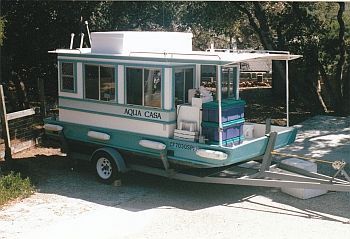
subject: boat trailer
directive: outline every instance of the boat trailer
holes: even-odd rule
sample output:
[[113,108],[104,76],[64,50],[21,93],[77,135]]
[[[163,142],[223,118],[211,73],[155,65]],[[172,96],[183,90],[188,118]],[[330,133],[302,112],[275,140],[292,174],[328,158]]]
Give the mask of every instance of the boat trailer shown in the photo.
[[[216,184],[239,185],[266,187],[289,188],[312,189],[320,189],[332,191],[339,191],[350,192],[350,178],[345,169],[346,163],[342,161],[329,162],[336,171],[333,176],[327,176],[322,174],[311,172],[286,164],[273,162],[273,155],[289,156],[291,155],[282,154],[273,151],[274,146],[277,134],[275,131],[268,134],[269,140],[264,155],[259,158],[255,158],[247,162],[216,169],[207,171],[199,169],[195,170],[179,171],[169,168],[169,163],[166,156],[162,157],[164,169],[150,167],[137,165],[128,165],[128,169],[140,172],[169,178],[184,181]],[[344,176],[345,180],[336,177],[340,175]],[[290,156],[306,159],[306,157],[301,157],[294,155]]]

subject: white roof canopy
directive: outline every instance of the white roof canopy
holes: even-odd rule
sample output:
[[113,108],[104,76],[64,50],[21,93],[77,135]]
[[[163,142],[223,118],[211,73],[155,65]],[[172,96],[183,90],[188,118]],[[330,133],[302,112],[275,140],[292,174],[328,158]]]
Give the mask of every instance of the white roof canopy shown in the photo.
[[137,57],[155,58],[174,59],[179,60],[184,59],[182,60],[205,61],[214,61],[221,62],[225,65],[229,65],[236,64],[243,62],[264,61],[268,61],[275,60],[280,61],[293,60],[302,57],[301,55],[293,55],[288,52],[280,52],[276,51],[272,52],[265,51],[255,52],[212,52],[196,51],[192,51],[187,53],[163,52],[131,52],[127,55]]
[[76,49],[58,49],[54,51],[50,51],[50,53],[54,53],[70,55],[74,56],[81,55],[85,58],[93,57],[104,58],[104,56],[108,58],[112,57],[130,59],[137,60],[137,58],[148,61],[167,62],[175,65],[192,63],[201,64],[212,64],[225,66],[236,65],[240,63],[259,62],[268,62],[273,60],[282,61],[287,61],[296,59],[302,57],[301,55],[293,55],[286,52],[246,52],[210,52],[202,51],[174,52],[162,52],[158,51],[152,52],[139,51],[135,52],[125,52],[120,54],[92,53],[90,48]]
[[284,61],[289,60],[293,60],[302,57],[301,55],[294,55],[282,53],[235,53],[230,53],[233,55],[229,57],[231,58],[232,56],[232,63],[247,62],[263,60],[280,60]]

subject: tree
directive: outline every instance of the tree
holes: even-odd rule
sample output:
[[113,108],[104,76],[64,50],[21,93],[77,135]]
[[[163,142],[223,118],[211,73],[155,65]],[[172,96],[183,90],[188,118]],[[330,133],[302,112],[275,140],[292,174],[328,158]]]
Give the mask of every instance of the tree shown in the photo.
[[[262,45],[265,50],[283,50],[284,45],[280,43],[280,49],[276,44],[273,38],[275,34],[274,33],[270,25],[270,19],[274,17],[268,16],[269,10],[267,9],[271,8],[271,3],[249,2],[245,2],[247,3],[238,5],[239,10],[246,15],[249,20],[250,25],[258,36]],[[272,74],[273,72],[272,81],[272,86],[275,97],[285,98],[285,82],[285,64],[278,62],[274,61],[272,65]],[[275,10],[274,6],[281,3],[272,3],[273,9]],[[279,37],[278,40],[282,39],[280,38],[281,34],[278,34]],[[283,7],[278,7],[281,8],[283,9]]]
[[349,86],[350,82],[349,67],[349,57],[350,43],[349,39],[350,25],[350,18],[349,14],[345,14],[345,3],[339,2],[341,3],[319,3],[319,7],[318,16],[322,25],[322,30],[319,35],[319,62],[320,74],[322,78],[322,82],[324,83],[324,90],[327,94],[328,98],[327,101],[329,108],[333,109],[336,114],[341,115],[350,115],[350,110],[348,106],[350,102],[350,91]]
[[[339,58],[336,69],[335,78],[335,111],[341,114],[346,114],[350,112],[349,107],[349,94],[350,96],[349,87],[349,83],[350,81],[349,76],[346,76],[345,71],[345,58],[346,53],[345,38],[344,40],[345,34],[345,24],[343,16],[345,9],[345,2],[339,2],[339,9],[337,15],[337,20],[339,24],[338,46],[339,50]],[[345,109],[344,105],[348,105]]]
[[194,35],[194,44],[195,48],[203,50],[209,47],[209,43],[214,43],[216,48],[229,48],[236,47],[240,49],[256,49],[261,48],[261,44],[251,28],[248,21],[243,16],[238,7],[240,3],[232,2],[186,2],[180,14],[182,20],[182,24],[188,26]]
[[[91,31],[111,30],[178,31],[191,31],[194,36],[194,48],[204,50],[209,47],[209,43],[214,42],[216,47],[227,48],[236,46],[241,49],[287,50],[295,54],[304,55],[302,59],[292,62],[290,69],[290,80],[293,96],[309,105],[312,111],[322,111],[325,105],[339,112],[348,110],[345,106],[349,99],[350,71],[349,56],[350,42],[349,29],[350,17],[345,14],[344,4],[319,2],[315,3],[295,2],[152,2],[131,2],[117,1],[113,2],[75,1],[71,2],[47,1],[1,1],[3,17],[0,18],[0,43],[3,39],[1,59],[2,69],[2,79],[8,79],[12,71],[17,72],[29,89],[31,95],[35,95],[36,81],[38,77],[45,78],[47,82],[57,79],[56,59],[46,52],[58,48],[68,48],[72,31],[76,35],[74,47],[79,45],[79,34],[84,30],[83,21],[88,20]],[[284,80],[284,67],[283,63],[274,66],[274,93],[284,92],[285,86],[279,79]],[[55,95],[57,84],[50,82],[51,89],[47,87],[51,95]],[[2,28],[6,18],[6,29]]]
[[75,33],[76,35],[74,47],[78,47],[79,35],[82,30],[82,19],[89,19],[92,12],[98,11],[97,7],[101,3],[95,2],[67,2],[63,3],[56,1],[12,1],[1,1],[2,12],[7,22],[5,32],[6,37],[3,44],[1,57],[2,71],[2,79],[8,82],[11,77],[11,72],[17,72],[18,77],[22,80],[27,87],[30,98],[36,98],[37,91],[36,89],[38,77],[45,79],[46,89],[50,95],[57,95],[57,84],[49,81],[57,79],[57,72],[56,59],[47,51],[59,48],[69,48],[70,34]]
[[[270,50],[286,50],[296,54],[304,55],[302,59],[290,63],[290,71],[294,73],[290,75],[290,81],[292,96],[303,102],[314,112],[323,112],[332,107],[337,111],[345,108],[344,100],[350,98],[343,94],[347,94],[349,85],[347,78],[349,74],[346,66],[345,55],[342,59],[342,71],[340,68],[339,47],[333,47],[339,43],[339,34],[342,30],[332,20],[337,14],[336,3],[271,2],[204,2],[200,3],[194,2],[186,5],[187,13],[182,18],[195,34],[195,40],[201,39],[200,42],[218,40],[214,38],[225,39],[229,38],[244,39],[251,43],[250,47]],[[274,94],[284,98],[285,86],[285,67],[283,63],[273,63],[273,88]],[[341,84],[336,86],[334,78],[339,78],[341,71],[343,80],[336,80]],[[345,42],[344,46],[349,48],[349,38],[343,37]],[[260,44],[250,40],[259,38]],[[329,93],[330,97],[326,98],[326,88]],[[350,31],[343,27],[345,31],[343,35]],[[201,49],[206,43],[200,43]],[[337,74],[334,69],[339,69]],[[334,103],[337,98],[339,103]],[[334,106],[339,105],[339,110]],[[242,29],[250,29],[243,32]],[[249,43],[243,47],[249,47]],[[228,45],[229,41],[223,44]],[[319,80],[322,75],[322,81]]]

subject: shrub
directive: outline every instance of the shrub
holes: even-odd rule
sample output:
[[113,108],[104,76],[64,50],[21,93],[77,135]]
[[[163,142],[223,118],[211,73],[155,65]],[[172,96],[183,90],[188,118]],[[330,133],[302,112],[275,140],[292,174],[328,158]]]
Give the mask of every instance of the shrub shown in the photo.
[[34,192],[34,188],[30,181],[28,177],[23,179],[19,173],[10,172],[8,175],[1,176],[0,179],[0,206],[3,205],[11,200],[18,198],[24,198],[29,196]]

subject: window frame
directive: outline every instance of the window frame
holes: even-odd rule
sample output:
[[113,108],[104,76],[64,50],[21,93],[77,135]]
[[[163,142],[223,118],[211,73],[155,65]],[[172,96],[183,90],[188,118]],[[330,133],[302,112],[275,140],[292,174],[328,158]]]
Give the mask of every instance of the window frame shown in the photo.
[[[60,88],[60,92],[71,93],[77,93],[77,62],[70,61],[68,60],[63,60],[59,61],[59,72]],[[65,89],[63,87],[63,78],[64,76],[73,77],[73,85],[74,89],[73,90]],[[73,65],[73,75],[64,75],[63,72],[63,68],[62,64],[64,63],[68,63]]]
[[186,91],[185,93],[186,85],[186,70],[190,69],[191,71],[192,69],[192,89],[195,89],[196,87],[196,76],[195,67],[191,66],[187,66],[189,67],[174,67],[173,70],[173,75],[174,83],[173,88],[174,86],[173,93],[174,97],[173,102],[174,107],[176,107],[175,97],[176,91],[175,86],[176,88],[175,75],[177,70],[181,70],[184,76],[184,79],[182,88],[183,94],[183,99],[181,100],[185,101],[181,104],[185,104],[188,103],[188,99],[186,99]]
[[[125,100],[124,98],[125,105],[135,106],[148,108],[157,109],[163,109],[164,100],[163,96],[164,88],[164,69],[163,67],[155,66],[156,67],[150,66],[141,66],[125,65],[124,72],[124,77],[125,87],[124,91],[125,95]],[[144,87],[145,81],[145,70],[159,70],[160,72],[161,79],[160,100],[160,106],[158,107],[145,105],[145,91]],[[142,75],[141,88],[142,96],[141,94],[142,100],[142,105],[133,104],[129,104],[128,101],[128,93],[127,95],[128,89],[127,69],[137,69],[142,70]]]
[[[230,67],[222,67],[221,78],[222,78],[221,83],[223,82],[223,76],[224,72],[223,72],[225,68],[228,69],[228,76],[227,97],[222,99],[232,99],[236,98],[236,94],[235,89],[237,82],[237,76],[236,77],[235,73],[237,74],[237,67],[233,66],[228,66]],[[232,94],[230,94],[230,83],[232,83]],[[232,77],[234,78],[230,79],[231,70],[232,72]],[[236,68],[236,70],[232,70],[235,68]],[[220,93],[223,95],[223,92]],[[222,88],[221,90],[223,90]]]
[[[102,102],[106,102],[117,103],[118,79],[117,75],[118,65],[110,64],[104,64],[92,62],[87,62],[83,63],[83,97],[85,100],[89,100]],[[114,100],[108,100],[110,101],[102,100],[101,99],[101,72],[100,67],[108,67],[113,69],[114,85],[115,92],[114,93]],[[93,66],[98,67],[98,94],[99,98],[97,99],[86,98],[86,68],[87,64],[89,66]]]

